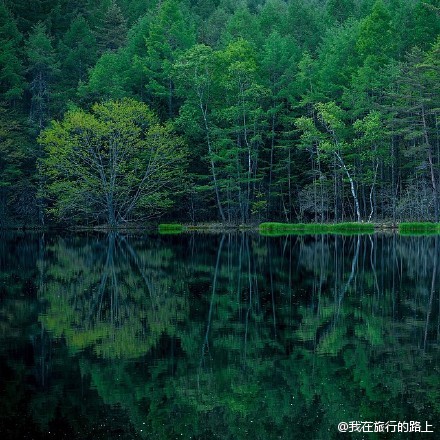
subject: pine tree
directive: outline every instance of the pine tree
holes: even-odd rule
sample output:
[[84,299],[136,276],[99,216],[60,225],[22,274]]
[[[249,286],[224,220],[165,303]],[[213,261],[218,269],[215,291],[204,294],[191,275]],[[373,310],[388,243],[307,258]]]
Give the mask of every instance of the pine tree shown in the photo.
[[0,99],[8,101],[16,100],[22,96],[25,86],[24,71],[21,59],[21,51],[20,44],[23,37],[18,30],[15,21],[2,2],[0,5]]
[[262,105],[264,100],[271,92],[259,82],[256,53],[251,44],[245,40],[241,39],[231,43],[223,50],[218,52],[220,67],[217,81],[222,91],[222,103],[215,111],[213,115],[218,127],[218,132],[215,142],[218,146],[217,153],[225,171],[223,184],[228,194],[228,214],[229,220],[248,222],[252,214],[264,208],[260,194],[261,194],[262,171],[259,167],[266,123],[265,113]]
[[[101,55],[97,62],[89,71],[88,79],[80,84],[78,91],[81,100],[90,104],[103,99],[118,99],[123,97],[132,96],[136,97],[143,101],[146,93],[145,87],[146,81],[146,77],[144,69],[144,59],[146,51],[145,38],[148,33],[151,21],[151,17],[147,15],[140,18],[132,27],[129,31],[127,37],[126,45],[118,50],[113,52],[107,52]],[[111,71],[111,76],[107,73]]]
[[[53,83],[58,71],[58,65],[53,47],[51,39],[48,34],[45,24],[39,23],[33,27],[25,46],[28,63],[28,74],[31,94],[30,119],[34,133],[37,134],[46,126],[51,116],[51,100],[53,97]],[[44,202],[42,198],[43,188],[43,181],[40,177],[37,185],[39,196],[38,203],[38,216],[40,225],[44,225]],[[42,157],[42,150],[40,147],[35,155],[38,159]]]
[[440,217],[439,170],[440,164],[438,132],[438,122],[440,103],[440,90],[439,86],[440,74],[438,55],[439,42],[428,55],[418,48],[414,48],[408,55],[407,61],[403,66],[401,75],[398,81],[398,88],[395,97],[397,104],[397,113],[394,120],[395,132],[401,136],[407,141],[405,154],[416,161],[416,168],[426,170],[426,177],[430,183],[433,195],[434,221],[439,221]]
[[[285,169],[277,175],[276,170],[276,162],[286,159],[285,149],[280,147],[283,135],[286,129],[284,122],[288,113],[288,97],[290,93],[289,87],[297,73],[294,70],[298,64],[300,56],[299,48],[290,38],[281,36],[278,31],[274,31],[267,38],[263,47],[259,61],[260,75],[266,88],[269,92],[269,98],[266,104],[267,111],[266,115],[268,127],[266,136],[268,141],[263,157],[267,165],[267,195],[267,211],[268,217],[279,199],[281,181],[286,177]],[[260,164],[260,169],[264,167]]]
[[37,23],[47,20],[53,8],[58,1],[50,0],[3,0],[3,2],[12,12],[15,17],[17,17],[17,24],[20,31],[25,35],[27,35]]
[[[190,144],[197,146],[192,150],[194,162],[198,162],[198,166],[194,167],[195,173],[195,192],[201,193],[205,191],[207,186],[214,195],[215,204],[218,210],[219,218],[224,222],[226,221],[225,210],[226,204],[220,183],[218,156],[215,143],[215,136],[218,130],[213,119],[213,113],[219,101],[219,87],[217,82],[218,72],[218,61],[214,52],[210,47],[203,45],[195,45],[180,56],[173,67],[173,77],[176,82],[176,91],[178,95],[185,99],[176,122],[182,127]],[[206,159],[210,176],[206,176],[207,170],[200,166],[206,162],[200,163],[200,157]]]
[[228,22],[222,39],[225,44],[227,44],[241,38],[253,43],[257,46],[261,45],[263,41],[258,21],[255,15],[251,13],[247,7],[239,7],[230,18]]
[[86,80],[88,71],[96,61],[97,55],[97,51],[96,40],[87,22],[81,14],[74,19],[59,46],[59,52],[61,57],[62,79],[60,86],[64,101],[71,99],[75,96],[78,84]]
[[177,0],[165,0],[161,4],[157,14],[150,26],[148,38],[146,38],[147,54],[144,59],[145,71],[147,78],[147,84],[146,86],[151,104],[162,117],[166,115],[170,118],[176,114],[174,84],[172,78],[172,66],[180,54],[194,44],[195,40],[195,34],[193,28],[184,15]]
[[52,93],[52,86],[54,78],[58,71],[58,65],[52,43],[51,39],[48,34],[45,24],[39,23],[33,27],[32,31],[26,43],[26,54],[28,62],[28,73],[31,95],[31,101],[30,118],[39,130],[44,127],[50,116],[50,101]]
[[0,105],[0,226],[14,219],[30,223],[34,223],[37,217],[36,206],[36,194],[34,178],[35,176],[35,152],[30,146],[30,140],[24,126],[25,124],[19,112],[10,110],[5,106]]
[[127,22],[120,8],[116,2],[116,0],[112,0],[111,4],[106,12],[101,24],[98,28],[98,41],[101,52],[111,51],[115,51],[124,45],[126,41],[127,31]]

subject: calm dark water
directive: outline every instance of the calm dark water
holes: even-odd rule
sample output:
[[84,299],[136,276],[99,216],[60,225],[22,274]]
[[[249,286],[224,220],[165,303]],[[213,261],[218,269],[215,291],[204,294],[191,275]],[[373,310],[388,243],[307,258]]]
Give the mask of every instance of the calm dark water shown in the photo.
[[[0,235],[0,431],[2,439],[244,439],[419,438],[440,438],[440,362],[439,239],[434,237],[364,236],[297,236],[269,238],[251,234],[150,236],[104,235],[43,235]],[[345,421],[417,421],[430,424],[434,434],[412,433],[400,438],[386,433],[338,434],[338,423]]]

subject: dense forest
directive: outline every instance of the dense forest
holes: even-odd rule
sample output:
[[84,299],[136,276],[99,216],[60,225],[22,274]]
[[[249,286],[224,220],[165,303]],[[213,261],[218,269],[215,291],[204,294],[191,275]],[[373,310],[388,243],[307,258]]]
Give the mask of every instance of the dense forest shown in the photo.
[[440,0],[192,0],[2,0],[0,8],[0,225],[105,224],[117,225],[158,217],[189,222],[255,223],[266,220],[310,222],[440,220]]

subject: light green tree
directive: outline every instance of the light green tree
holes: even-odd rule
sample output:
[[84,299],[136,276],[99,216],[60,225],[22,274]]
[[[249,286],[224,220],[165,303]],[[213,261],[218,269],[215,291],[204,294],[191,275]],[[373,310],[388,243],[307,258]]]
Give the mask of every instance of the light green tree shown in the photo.
[[145,104],[129,99],[119,101],[111,101],[94,105],[90,113],[78,109],[69,111],[61,122],[55,122],[40,135],[39,142],[45,149],[46,156],[41,162],[40,172],[47,180],[47,195],[52,203],[51,212],[59,218],[89,219],[98,222],[106,221],[112,228],[135,218],[156,215],[173,204],[173,196],[182,183],[185,171],[185,150],[181,139],[174,134],[170,125],[161,125],[155,115]]
[[296,121],[296,125],[302,132],[301,139],[304,146],[309,146],[316,149],[316,154],[324,160],[333,159],[336,166],[338,166],[348,179],[350,186],[350,190],[353,198],[357,222],[361,222],[361,211],[358,194],[357,187],[354,176],[354,165],[352,160],[350,164],[346,156],[352,155],[353,151],[352,145],[347,142],[347,127],[344,121],[346,117],[345,112],[333,102],[327,103],[318,103],[315,107],[317,116],[315,121],[313,118],[301,117]]

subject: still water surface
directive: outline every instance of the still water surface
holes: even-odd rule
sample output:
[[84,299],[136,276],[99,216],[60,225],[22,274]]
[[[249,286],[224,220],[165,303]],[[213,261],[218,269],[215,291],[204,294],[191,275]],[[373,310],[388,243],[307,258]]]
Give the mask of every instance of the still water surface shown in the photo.
[[[396,235],[260,237],[252,232],[220,235],[188,234],[169,236],[109,235],[0,235],[0,431],[2,439],[265,439],[337,439],[339,421],[418,421],[433,424],[431,438],[440,438],[440,362],[439,239],[434,237],[400,237]],[[395,438],[392,434],[361,434],[352,438]],[[426,438],[427,434],[408,434],[405,438]]]

